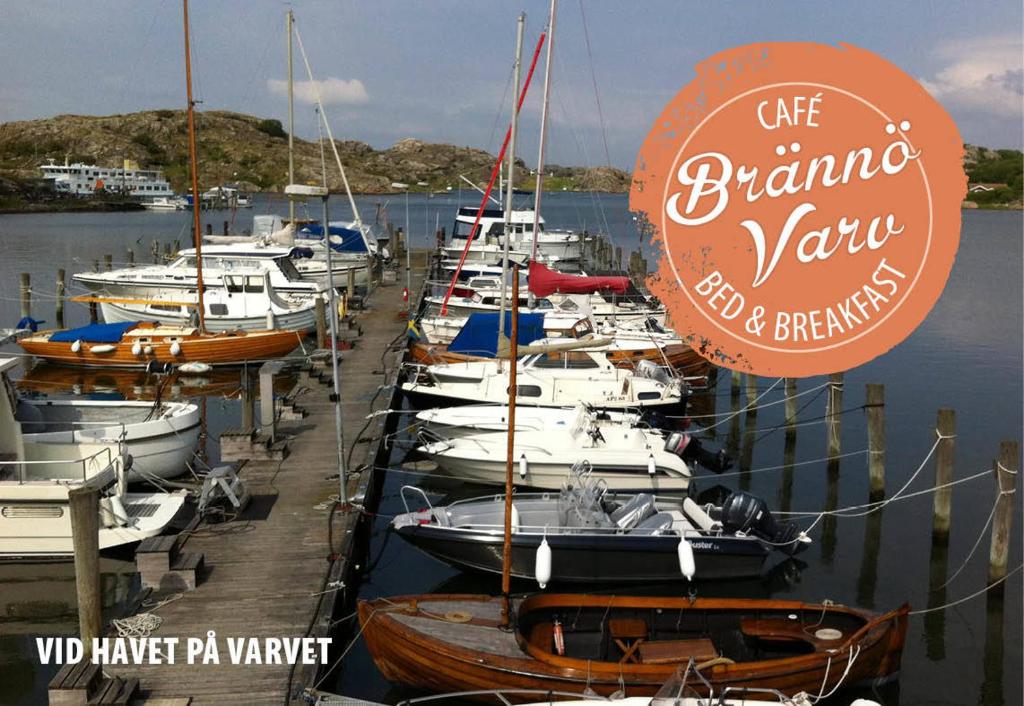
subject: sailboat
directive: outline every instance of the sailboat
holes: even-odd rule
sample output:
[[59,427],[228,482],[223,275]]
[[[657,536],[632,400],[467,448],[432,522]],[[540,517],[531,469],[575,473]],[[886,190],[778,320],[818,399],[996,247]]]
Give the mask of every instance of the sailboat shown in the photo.
[[[654,695],[680,666],[694,663],[707,681],[694,687],[704,694],[730,687],[774,688],[789,696],[801,691],[820,693],[865,680],[886,680],[898,675],[910,607],[905,605],[882,615],[830,603],[815,604],[797,601],[541,593],[513,600],[511,586],[514,510],[513,483],[515,460],[517,366],[510,366],[508,382],[508,428],[503,523],[501,596],[432,594],[385,597],[358,601],[360,632],[377,667],[387,679],[430,692],[492,691],[496,689],[538,689],[563,692],[587,690],[606,695],[622,691],[628,696]],[[546,542],[540,543],[535,557],[535,576],[542,589],[552,577],[552,562],[559,560]],[[681,572],[690,579],[695,573],[694,549],[685,536],[677,544]],[[511,359],[517,358],[518,266],[512,280]],[[551,4],[552,27],[556,0]]]
[[[239,325],[214,333],[207,331],[207,315],[228,316],[231,312],[227,302],[207,301],[203,272],[204,266],[200,220],[201,200],[193,199],[194,253],[180,257],[195,271],[195,304],[161,300],[129,299],[129,306],[142,307],[138,318],[150,316],[158,322],[148,322],[118,317],[116,322],[90,325],[81,328],[35,332],[18,342],[30,354],[50,361],[73,365],[139,367],[158,365],[184,366],[197,373],[214,365],[234,365],[282,357],[301,345],[301,332],[289,329],[255,328],[248,330]],[[186,89],[188,103],[187,116],[192,194],[199,194],[198,169],[187,4],[186,2],[184,29]],[[269,296],[270,281],[263,272],[251,279],[241,275],[235,284],[243,295],[250,288],[257,289],[262,296]],[[163,321],[154,310],[160,307],[173,308],[177,316],[171,322]],[[195,312],[196,326],[181,322],[182,310]],[[272,319],[274,310],[269,306],[259,315],[264,322]],[[224,292],[218,290],[215,296],[230,296],[230,286],[225,284]],[[311,300],[306,307],[311,315],[313,304]],[[214,309],[218,304],[224,307],[223,311]]]

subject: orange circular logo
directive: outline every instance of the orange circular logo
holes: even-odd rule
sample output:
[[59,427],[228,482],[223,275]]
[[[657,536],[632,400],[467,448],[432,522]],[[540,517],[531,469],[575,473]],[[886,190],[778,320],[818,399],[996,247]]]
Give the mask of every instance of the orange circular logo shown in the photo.
[[629,206],[649,224],[662,255],[650,287],[665,303],[672,325],[712,362],[762,375],[800,377],[841,371],[864,363],[904,340],[926,316],[944,288],[958,247],[961,203],[966,189],[961,138],[950,116],[913,78],[871,52],[844,44],[840,47],[805,43],[774,43],[741,47],[719,54],[698,66],[698,77],[668,103],[643,144],[635,169]]

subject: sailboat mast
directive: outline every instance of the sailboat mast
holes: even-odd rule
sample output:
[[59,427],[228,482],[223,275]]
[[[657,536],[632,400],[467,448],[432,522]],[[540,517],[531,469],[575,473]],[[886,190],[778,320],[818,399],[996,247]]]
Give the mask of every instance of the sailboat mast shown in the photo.
[[502,625],[507,628],[511,626],[512,621],[510,592],[512,551],[511,547],[513,494],[514,439],[516,408],[518,341],[518,324],[519,266],[515,264],[513,268],[511,332],[510,350],[508,420],[505,495],[504,530],[502,572],[502,592],[503,596],[502,615]]
[[498,327],[499,342],[505,335],[504,316],[506,309],[506,298],[508,266],[512,233],[511,223],[515,154],[518,123],[518,108],[517,104],[520,88],[521,55],[525,20],[525,13],[520,13],[518,19],[514,73],[513,105],[510,132],[508,173],[504,215],[504,239],[502,269],[501,297]]
[[533,227],[532,234],[533,242],[531,252],[531,260],[536,259],[539,233],[538,234],[543,185],[547,131],[548,110],[550,97],[553,43],[555,28],[557,0],[551,0],[549,19],[549,33],[546,54],[545,77],[541,117],[539,147],[535,189]]
[[[287,58],[288,117],[288,184],[295,184],[294,171],[294,109],[292,32],[293,14],[289,9],[286,14]],[[295,201],[289,198],[289,223],[295,223]]]
[[197,153],[194,116],[194,103],[192,91],[190,47],[188,0],[183,0],[184,47],[185,53],[185,65],[187,96],[187,120],[192,193],[193,197],[193,229],[194,245],[196,253],[198,321],[200,333],[205,333],[204,287],[202,273],[202,241],[200,219],[201,200],[199,191]]

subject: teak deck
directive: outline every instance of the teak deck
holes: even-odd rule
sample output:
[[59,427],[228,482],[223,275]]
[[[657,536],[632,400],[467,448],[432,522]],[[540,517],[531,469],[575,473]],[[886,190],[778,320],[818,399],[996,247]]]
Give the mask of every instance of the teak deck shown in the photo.
[[[331,387],[303,374],[295,403],[309,413],[305,419],[278,423],[278,432],[288,437],[289,454],[283,461],[250,460],[239,473],[253,497],[242,516],[230,523],[200,525],[183,546],[188,552],[204,554],[208,574],[195,589],[156,611],[164,621],[153,637],[180,637],[177,662],[184,662],[186,637],[206,638],[209,630],[217,631],[221,665],[183,664],[106,667],[107,674],[139,678],[143,697],[154,699],[190,699],[192,704],[282,704],[288,687],[289,665],[230,665],[226,637],[304,637],[312,620],[314,637],[328,635],[334,601],[342,597],[340,591],[328,592],[318,610],[318,600],[329,560],[328,531],[329,497],[338,493],[338,481],[326,479],[337,471]],[[355,444],[350,470],[357,468],[376,452],[376,444],[356,443],[378,386],[394,382],[383,378],[382,358],[386,359],[388,376],[395,376],[404,345],[389,353],[385,348],[405,330],[401,284],[380,287],[369,299],[367,310],[357,318],[363,332],[354,349],[344,354],[341,365],[344,431],[347,448]],[[334,545],[342,557],[334,566],[331,578],[341,577],[352,546],[358,512],[337,512],[334,521]],[[313,685],[318,667],[296,666],[291,690]],[[383,390],[374,405],[378,409],[386,408],[391,399],[391,390]],[[363,434],[371,437],[387,417],[377,417]],[[418,288],[423,275],[418,273],[414,286]],[[350,495],[356,491],[356,481],[350,483]],[[322,502],[328,509],[315,509]]]

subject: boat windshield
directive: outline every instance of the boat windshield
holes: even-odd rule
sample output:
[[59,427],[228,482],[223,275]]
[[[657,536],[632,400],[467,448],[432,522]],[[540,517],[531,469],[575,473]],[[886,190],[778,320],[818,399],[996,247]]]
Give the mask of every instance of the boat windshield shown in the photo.
[[301,280],[301,275],[291,260],[286,257],[282,257],[274,259],[281,270],[289,281],[297,281]]

